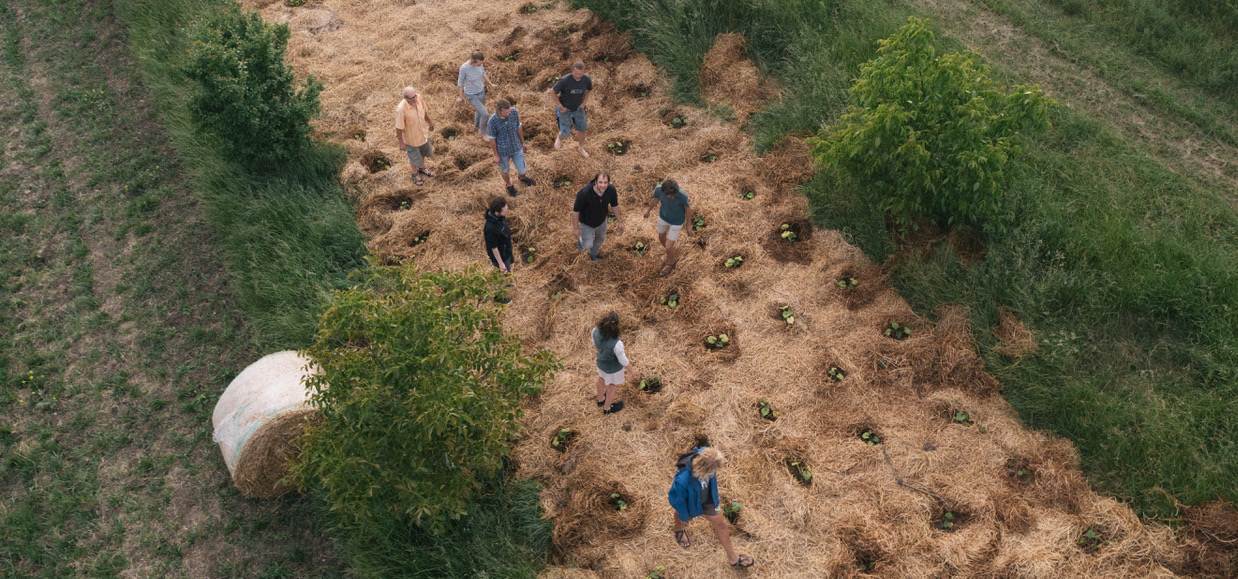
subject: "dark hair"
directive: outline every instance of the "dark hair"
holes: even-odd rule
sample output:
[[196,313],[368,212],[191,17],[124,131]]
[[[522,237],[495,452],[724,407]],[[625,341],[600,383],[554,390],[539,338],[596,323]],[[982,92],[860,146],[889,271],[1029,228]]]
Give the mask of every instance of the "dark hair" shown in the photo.
[[609,339],[618,338],[620,334],[620,328],[619,317],[616,312],[612,311],[602,317],[597,324],[597,328],[604,339]]
[[605,176],[607,179],[609,184],[613,184],[611,177],[608,172],[598,172],[589,182],[589,186],[591,187],[596,184],[596,183],[600,177]]
[[504,209],[508,204],[507,200],[502,197],[494,197],[489,204],[488,212],[496,215]]
[[483,53],[479,51],[475,51],[470,56],[472,60],[483,61],[485,58]]
[[496,110],[500,111],[509,109],[513,106],[507,99],[501,99],[496,102]]
[[679,191],[679,186],[675,180],[668,178],[663,180],[660,186],[664,195],[672,196],[677,194]]
[[571,68],[574,70],[582,70],[585,68],[585,64],[583,61],[577,60],[579,61],[574,62]]

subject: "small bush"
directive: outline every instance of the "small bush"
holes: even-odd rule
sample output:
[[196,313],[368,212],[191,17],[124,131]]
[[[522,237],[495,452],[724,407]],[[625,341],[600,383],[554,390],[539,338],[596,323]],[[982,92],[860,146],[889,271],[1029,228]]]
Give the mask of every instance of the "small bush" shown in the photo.
[[1006,178],[1004,171],[1009,160],[1019,149],[1019,135],[1026,130],[1045,125],[1047,101],[1036,87],[1016,87],[1013,92],[1004,92],[989,77],[988,69],[968,53],[937,53],[933,34],[925,20],[913,18],[893,36],[881,41],[876,58],[862,66],[860,75],[850,89],[852,103],[839,122],[811,141],[816,159],[825,167],[838,171],[863,184],[885,211],[904,227],[925,216],[942,224],[997,225]]
[[186,69],[187,76],[198,84],[199,88],[191,99],[190,108],[194,121],[205,131],[218,136],[228,157],[255,172],[270,172],[296,159],[311,147],[309,121],[319,113],[318,97],[323,87],[311,76],[300,89],[295,88],[293,73],[285,64],[283,58],[289,35],[287,25],[266,25],[258,15],[233,9],[219,12],[202,23],[195,32]]
[[322,370],[306,383],[312,393],[311,404],[322,412],[322,421],[308,431],[302,456],[296,470],[302,484],[322,494],[343,534],[404,523],[435,533],[447,528],[447,522],[467,513],[482,480],[497,476],[517,427],[523,398],[538,391],[542,382],[558,365],[546,351],[524,356],[519,341],[503,334],[497,308],[490,299],[503,285],[497,277],[468,273],[419,273],[412,268],[373,267],[355,288],[337,292],[321,320],[315,341],[305,352]]

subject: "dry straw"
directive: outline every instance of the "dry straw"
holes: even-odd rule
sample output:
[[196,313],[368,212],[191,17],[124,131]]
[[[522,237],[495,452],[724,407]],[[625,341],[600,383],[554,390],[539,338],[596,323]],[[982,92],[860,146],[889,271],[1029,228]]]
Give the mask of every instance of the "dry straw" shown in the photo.
[[[695,545],[686,551],[674,543],[666,495],[677,455],[704,437],[725,451],[729,461],[719,474],[722,494],[745,505],[737,524],[737,547],[757,559],[753,575],[775,577],[845,576],[870,571],[885,576],[1157,576],[1182,568],[1183,558],[1167,528],[1140,522],[1126,506],[1089,490],[1070,443],[1023,427],[977,359],[964,310],[943,309],[938,325],[919,318],[887,284],[884,272],[834,231],[815,230],[793,243],[771,237],[783,222],[803,223],[809,207],[794,187],[813,173],[806,144],[793,138],[757,158],[745,133],[705,111],[672,103],[666,80],[611,27],[580,11],[550,8],[522,14],[523,0],[428,2],[324,0],[343,23],[329,33],[295,29],[289,52],[296,69],[324,80],[322,134],[348,148],[352,161],[344,174],[372,251],[389,263],[415,259],[422,267],[456,269],[486,265],[481,236],[485,203],[503,190],[487,145],[470,131],[471,110],[455,100],[455,71],[472,50],[482,49],[496,87],[489,97],[513,99],[525,121],[531,175],[540,182],[512,202],[517,248],[536,247],[536,260],[517,266],[504,324],[531,348],[549,348],[566,364],[528,408],[525,437],[515,447],[521,474],[543,482],[542,506],[555,523],[555,564],[547,577],[640,576],[661,565],[671,577],[713,577],[729,572],[719,547],[703,523],[689,527]],[[595,372],[588,332],[600,314],[619,311],[634,377],[658,375],[665,387],[652,396],[625,386],[626,410],[604,417],[592,402]],[[656,243],[643,257],[628,249],[637,241],[653,242],[653,218],[642,218],[654,182],[674,176],[707,222],[699,232],[686,233],[680,268],[665,280],[655,276],[662,254]],[[555,127],[543,90],[576,59],[585,59],[598,89],[590,98],[590,158],[552,149]],[[620,193],[623,231],[612,230],[599,263],[577,253],[569,214],[574,192],[599,170],[609,171]],[[407,164],[394,143],[391,114],[402,85],[421,87],[439,128],[430,165],[439,175],[414,193]],[[705,61],[704,92],[743,114],[761,107],[770,91],[742,55],[742,38],[727,35]],[[393,159],[392,168],[372,174],[356,160],[375,149]],[[721,330],[736,338],[729,351],[707,352],[703,339]],[[548,441],[564,426],[579,433],[565,453],[552,449]],[[793,479],[787,459],[806,463],[813,473],[810,486]],[[913,329],[902,342],[882,335],[892,320]],[[772,423],[757,416],[756,402],[766,399],[780,415]],[[682,298],[674,312],[658,302],[673,287]],[[784,304],[798,313],[793,326],[771,314]],[[1096,548],[1079,543],[1090,528],[1105,538]],[[632,499],[621,513],[608,499],[614,491]],[[726,269],[719,264],[733,255],[744,255],[743,267]],[[606,144],[628,141],[626,155],[612,155]],[[846,372],[841,383],[825,374],[833,364]],[[856,287],[839,288],[843,275],[857,278]],[[263,12],[274,17],[286,9],[270,3]],[[860,439],[866,429],[880,438],[880,445]],[[954,410],[965,410],[970,421],[954,422]],[[948,511],[954,521],[947,530],[940,521]],[[666,121],[677,116],[687,121],[679,128]]]

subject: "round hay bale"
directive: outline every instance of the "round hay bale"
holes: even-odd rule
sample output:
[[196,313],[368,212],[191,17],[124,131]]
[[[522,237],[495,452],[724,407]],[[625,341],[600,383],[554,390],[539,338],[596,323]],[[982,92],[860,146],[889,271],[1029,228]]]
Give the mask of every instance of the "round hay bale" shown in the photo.
[[219,445],[226,465],[238,490],[244,495],[257,498],[274,498],[292,489],[285,479],[290,461],[299,451],[299,442],[307,424],[317,413],[308,404],[309,395],[303,382],[312,371],[310,362],[295,351],[282,351],[263,357],[242,371],[229,385],[217,403],[212,415],[213,439]]

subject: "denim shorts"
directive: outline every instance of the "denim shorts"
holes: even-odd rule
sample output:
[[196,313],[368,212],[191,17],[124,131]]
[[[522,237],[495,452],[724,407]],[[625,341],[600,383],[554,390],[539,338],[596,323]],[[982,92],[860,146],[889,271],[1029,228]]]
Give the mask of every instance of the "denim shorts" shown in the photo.
[[588,124],[586,114],[583,107],[575,111],[557,112],[557,117],[560,134],[562,136],[570,136],[573,128],[579,132],[583,132],[587,131]]
[[510,154],[499,153],[498,167],[501,173],[507,173],[509,168],[510,164],[514,164],[519,175],[523,175],[527,172],[527,168],[525,160],[523,149],[520,149]]

